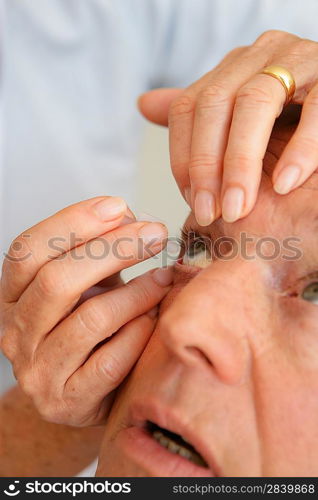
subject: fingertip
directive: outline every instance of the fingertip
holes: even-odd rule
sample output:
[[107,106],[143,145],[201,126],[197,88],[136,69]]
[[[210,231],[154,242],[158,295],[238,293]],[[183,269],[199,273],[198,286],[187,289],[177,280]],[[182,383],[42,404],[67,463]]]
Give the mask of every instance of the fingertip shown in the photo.
[[215,218],[215,199],[213,194],[206,190],[198,190],[195,196],[194,203],[194,210],[196,219],[198,224],[203,227],[209,226],[213,222]]
[[124,199],[119,197],[106,197],[96,203],[92,208],[95,215],[101,220],[105,222],[111,220],[118,218],[123,215],[127,209],[127,205]]
[[155,269],[152,273],[152,276],[154,280],[158,285],[162,287],[166,287],[172,284],[174,275],[173,266],[169,266],[160,268]]
[[137,99],[137,104],[138,108],[144,117],[150,121],[159,125],[167,126],[168,122],[168,113],[170,105],[173,99],[174,99],[184,90],[176,88],[160,88],[151,90],[140,95]]
[[245,200],[245,194],[242,188],[237,186],[233,186],[226,189],[224,194],[222,204],[222,217],[225,222],[230,223],[236,222],[238,220],[242,217]]
[[273,184],[274,191],[278,194],[284,195],[288,193],[297,187],[299,180],[301,176],[301,170],[299,166],[294,165],[290,165],[283,168],[276,177],[276,178]]
[[143,224],[140,228],[138,232],[138,236],[142,239],[144,245],[149,244],[153,250],[154,246],[155,247],[161,248],[165,242],[167,237],[167,229],[165,225],[161,223],[155,222],[150,222]]
[[142,112],[142,109],[144,98],[147,93],[143,93],[139,95],[136,100],[136,104],[138,109]]

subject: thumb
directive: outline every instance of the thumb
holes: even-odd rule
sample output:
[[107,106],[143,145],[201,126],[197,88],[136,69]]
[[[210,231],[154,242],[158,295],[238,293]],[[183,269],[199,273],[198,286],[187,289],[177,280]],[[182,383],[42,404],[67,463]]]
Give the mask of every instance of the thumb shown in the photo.
[[171,102],[180,95],[184,90],[180,88],[159,88],[147,92],[141,95],[138,99],[138,107],[143,116],[150,121],[156,124],[166,126],[168,125],[168,113]]

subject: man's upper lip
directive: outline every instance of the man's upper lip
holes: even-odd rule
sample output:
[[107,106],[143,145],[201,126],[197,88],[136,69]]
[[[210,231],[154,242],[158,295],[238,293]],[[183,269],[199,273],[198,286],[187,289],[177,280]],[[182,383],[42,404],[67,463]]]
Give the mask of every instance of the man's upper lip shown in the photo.
[[191,422],[186,422],[184,418],[177,415],[175,410],[165,407],[155,399],[149,399],[148,397],[146,402],[145,399],[141,399],[134,401],[130,407],[129,426],[144,427],[149,421],[164,429],[180,435],[191,444],[207,463],[215,476],[222,476],[219,467],[216,463],[209,446],[209,438],[201,435],[191,428]]

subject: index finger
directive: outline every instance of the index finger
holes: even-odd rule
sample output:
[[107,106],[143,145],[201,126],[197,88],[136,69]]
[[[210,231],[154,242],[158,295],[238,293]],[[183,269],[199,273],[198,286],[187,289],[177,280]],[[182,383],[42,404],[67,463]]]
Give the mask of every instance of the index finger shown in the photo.
[[41,267],[49,261],[54,259],[68,251],[119,226],[127,212],[127,205],[123,199],[115,197],[97,197],[70,206],[60,211],[21,234],[13,241],[5,258],[2,271],[1,284],[4,302],[15,302],[32,281]]

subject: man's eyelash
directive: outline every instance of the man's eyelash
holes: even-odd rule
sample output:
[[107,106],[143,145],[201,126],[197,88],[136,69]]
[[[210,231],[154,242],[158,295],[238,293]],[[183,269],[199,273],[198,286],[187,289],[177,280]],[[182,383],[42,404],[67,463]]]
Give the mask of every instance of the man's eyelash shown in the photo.
[[191,246],[200,236],[195,230],[183,226],[183,227],[180,228],[180,237],[177,238],[178,243],[180,246],[180,255],[178,256],[183,257],[184,253],[188,251]]
[[184,241],[186,241],[188,236],[188,231],[184,229],[186,228],[182,227],[180,230],[181,235],[181,239]]
[[203,235],[191,228],[184,227],[180,229],[181,234],[181,238],[178,239],[180,246],[180,257],[189,252],[194,251],[202,251],[204,250],[208,252],[212,255],[211,238]]
[[199,238],[200,238],[204,237],[201,235],[196,231],[190,227],[189,228],[185,227],[180,228],[181,238],[183,244],[187,243],[191,242],[190,243]]

